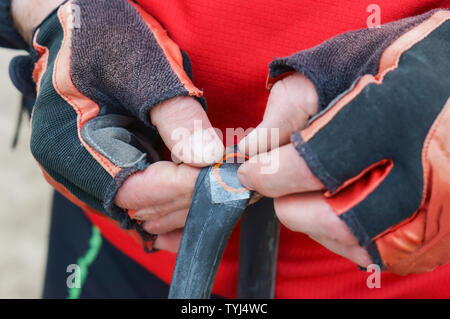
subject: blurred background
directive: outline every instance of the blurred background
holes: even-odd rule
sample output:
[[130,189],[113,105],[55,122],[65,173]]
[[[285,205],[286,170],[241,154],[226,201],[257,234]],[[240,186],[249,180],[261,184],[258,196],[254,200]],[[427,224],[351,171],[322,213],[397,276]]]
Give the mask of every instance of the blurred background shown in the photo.
[[24,117],[20,131],[19,143],[15,149],[11,148],[19,112],[20,96],[9,79],[8,72],[9,61],[18,52],[0,48],[0,189],[0,298],[40,298],[41,294],[45,268],[49,225],[51,189],[42,176],[40,171],[29,150],[29,141],[30,131],[28,119]]

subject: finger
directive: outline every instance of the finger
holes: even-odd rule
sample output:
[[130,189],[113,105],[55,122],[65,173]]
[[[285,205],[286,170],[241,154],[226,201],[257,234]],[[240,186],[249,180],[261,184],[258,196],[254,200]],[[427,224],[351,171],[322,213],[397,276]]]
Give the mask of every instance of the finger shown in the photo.
[[178,229],[169,233],[163,234],[158,236],[154,243],[154,248],[161,250],[165,250],[170,252],[177,253],[179,248],[182,237],[183,230],[182,229]]
[[173,200],[169,202],[164,204],[151,206],[140,210],[135,213],[133,217],[134,219],[144,221],[150,221],[158,219],[163,217],[166,215],[176,211],[189,208],[192,198],[192,194],[187,194]]
[[333,241],[346,246],[350,246],[359,245],[356,238],[350,231],[344,221],[340,219],[326,202],[324,196],[319,192],[311,193],[291,195],[275,199],[274,204],[276,213],[281,223],[291,230],[304,233],[320,241]]
[[162,234],[167,233],[180,228],[184,227],[188,213],[188,209],[182,210],[170,213],[160,218],[144,222],[143,227],[148,233],[155,234]]
[[239,150],[251,156],[274,148],[289,143],[291,134],[303,128],[306,124],[310,117],[317,113],[318,109],[318,96],[314,86],[308,78],[300,73],[296,73],[275,83],[271,90],[268,101],[263,120],[258,127],[239,143]]
[[120,207],[126,209],[138,210],[167,203],[172,201],[177,198],[188,195],[192,196],[195,185],[200,169],[183,164],[179,165],[166,161],[161,161],[150,165],[145,171],[137,173],[127,179],[127,181],[121,186],[115,199],[115,203]]
[[303,158],[299,156],[295,148],[292,144],[288,144],[272,151],[254,156],[239,167],[238,176],[241,183],[248,188],[256,191],[265,196],[274,198],[289,194],[320,190],[323,189],[323,185],[312,173]]
[[153,108],[150,113],[152,123],[155,125],[165,144],[171,151],[174,158],[185,163],[200,167],[209,165],[221,161],[224,151],[224,146],[216,131],[213,128],[208,118],[206,113],[198,101],[190,97],[177,97],[164,102]]
[[288,228],[294,231],[305,233],[314,240],[335,253],[344,257],[352,261],[361,266],[366,267],[372,263],[369,255],[365,249],[359,245],[357,238],[352,234],[345,223],[337,216],[326,202],[322,194],[318,192],[314,193],[298,194],[275,199],[274,204],[275,210],[280,222]]
[[348,245],[344,245],[332,240],[320,238],[316,238],[312,236],[308,236],[312,239],[331,251],[347,259],[348,259],[362,267],[366,267],[373,263],[366,249],[365,249],[358,244],[349,246]]

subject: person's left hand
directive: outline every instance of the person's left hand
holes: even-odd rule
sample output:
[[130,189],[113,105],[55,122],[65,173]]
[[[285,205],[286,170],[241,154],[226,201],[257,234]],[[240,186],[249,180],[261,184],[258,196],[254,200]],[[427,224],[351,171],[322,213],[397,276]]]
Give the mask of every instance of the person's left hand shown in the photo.
[[[282,224],[291,230],[304,233],[317,242],[334,252],[364,267],[372,263],[365,249],[360,246],[357,239],[350,231],[345,223],[336,214],[326,202],[322,194],[325,186],[315,177],[290,141],[291,134],[302,129],[312,115],[317,114],[318,106],[318,97],[313,84],[303,75],[298,72],[275,83],[271,91],[262,123],[244,139],[239,144],[240,149],[253,157],[242,165],[238,171],[240,180],[243,185],[265,196],[274,198],[275,211]],[[263,131],[272,128],[279,128],[279,148],[274,148],[271,152],[255,154],[256,147],[249,147],[249,145],[256,145],[269,134]],[[270,167],[278,167],[271,174],[265,174],[264,169]]]

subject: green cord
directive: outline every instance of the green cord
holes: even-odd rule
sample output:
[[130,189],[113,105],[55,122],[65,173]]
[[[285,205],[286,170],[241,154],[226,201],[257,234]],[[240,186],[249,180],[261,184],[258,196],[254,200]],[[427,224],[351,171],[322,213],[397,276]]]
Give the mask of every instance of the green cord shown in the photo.
[[99,230],[96,226],[92,226],[92,234],[89,240],[89,248],[85,255],[81,257],[77,260],[77,264],[80,268],[80,286],[78,289],[77,287],[69,288],[68,292],[69,294],[67,299],[79,299],[84,284],[88,273],[88,269],[97,257],[101,247],[102,243],[102,238],[101,234]]

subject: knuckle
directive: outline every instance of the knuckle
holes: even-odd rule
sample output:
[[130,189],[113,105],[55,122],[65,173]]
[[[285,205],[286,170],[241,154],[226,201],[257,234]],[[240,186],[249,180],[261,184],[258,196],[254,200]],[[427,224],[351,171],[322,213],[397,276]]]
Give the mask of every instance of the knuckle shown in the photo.
[[305,104],[302,97],[293,86],[289,78],[289,77],[276,83],[270,96],[270,101],[269,105],[271,106],[269,113],[277,112],[277,114],[285,114],[280,119],[280,127],[290,132],[294,132],[302,128],[310,117],[304,109],[303,104]]
[[171,126],[175,124],[184,122],[187,119],[194,118],[198,118],[202,116],[204,111],[200,104],[192,97],[176,97],[169,100],[163,102],[154,107],[150,112],[152,124],[159,128],[167,123],[171,123]]
[[163,226],[160,220],[154,220],[150,223],[146,223],[145,228],[147,232],[155,234],[161,234],[163,231]]
[[166,209],[165,211],[164,207],[158,206],[153,206],[149,211],[149,215],[151,215],[153,216],[153,220],[157,220],[156,221],[160,218],[161,218],[167,214]]
[[176,171],[176,165],[172,165],[172,163],[168,162],[161,161],[155,163],[150,166],[148,171],[146,171],[148,179],[151,179],[152,183],[154,183],[161,186],[161,187],[168,186],[173,183],[177,176]]
[[183,188],[187,186],[189,191],[190,190],[194,191],[193,190],[195,182],[200,172],[200,169],[192,167],[186,164],[181,164],[177,167],[175,175],[176,185],[184,186],[183,187]]

